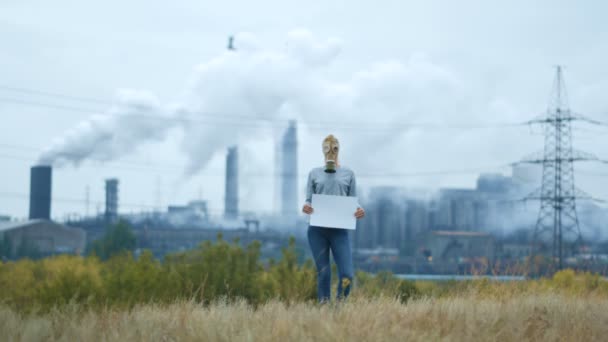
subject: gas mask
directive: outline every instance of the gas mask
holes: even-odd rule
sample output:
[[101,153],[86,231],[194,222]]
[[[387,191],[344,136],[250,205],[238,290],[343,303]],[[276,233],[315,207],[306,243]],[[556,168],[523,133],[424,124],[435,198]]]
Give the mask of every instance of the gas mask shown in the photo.
[[332,135],[328,135],[324,140],[322,145],[325,158],[325,173],[335,173],[338,161],[339,147],[339,141]]

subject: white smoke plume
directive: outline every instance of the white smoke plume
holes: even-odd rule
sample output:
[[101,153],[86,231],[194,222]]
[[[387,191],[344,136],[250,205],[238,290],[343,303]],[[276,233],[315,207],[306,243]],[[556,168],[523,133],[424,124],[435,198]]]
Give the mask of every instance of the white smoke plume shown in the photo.
[[39,165],[48,165],[61,166],[67,164],[72,164],[76,166],[89,159],[100,161],[110,161],[131,153],[143,142],[160,140],[164,139],[168,128],[166,121],[169,117],[162,108],[157,98],[151,94],[143,91],[127,90],[118,91],[116,104],[105,114],[94,115],[67,132],[64,136],[58,138],[46,149],[42,153],[38,161]]
[[337,55],[339,48],[337,40],[331,39],[324,42],[316,42],[308,31],[296,30],[288,33],[289,51],[277,52],[261,50],[253,34],[245,33],[237,36],[238,51],[227,51],[216,58],[199,65],[183,97],[165,108],[159,102],[152,94],[144,91],[120,91],[116,105],[103,115],[95,115],[79,124],[54,141],[39,157],[39,164],[60,166],[70,164],[77,166],[87,159],[110,161],[130,153],[144,142],[163,140],[168,130],[178,124],[185,132],[183,148],[190,158],[186,173],[191,174],[201,169],[208,161],[216,150],[260,133],[255,128],[260,126],[260,119],[274,120],[283,117],[287,107],[294,104],[300,107],[313,90],[318,77],[313,75],[315,69],[327,64]]
[[[260,136],[276,133],[276,122],[297,118],[301,124],[300,136],[317,132],[313,139],[301,139],[300,151],[319,151],[314,155],[320,158],[320,136],[336,132],[345,145],[341,159],[362,172],[373,169],[369,158],[354,158],[362,153],[382,162],[384,170],[398,170],[406,159],[413,165],[427,162],[425,155],[418,147],[444,146],[447,153],[476,146],[481,150],[470,159],[495,155],[493,147],[502,144],[497,132],[485,131],[484,136],[472,138],[463,134],[446,135],[442,132],[428,132],[392,124],[407,121],[434,123],[484,119],[490,104],[474,105],[463,82],[449,70],[431,62],[424,55],[415,54],[404,61],[389,61],[375,63],[340,80],[333,79],[328,72],[341,51],[340,41],[334,38],[319,40],[306,30],[294,30],[287,34],[287,44],[276,50],[265,49],[251,33],[235,36],[236,51],[227,51],[197,67],[181,98],[166,106],[161,105],[155,97],[145,92],[123,92],[118,102],[106,115],[93,117],[81,123],[53,143],[40,157],[41,164],[61,165],[68,164],[78,165],[87,159],[112,160],[133,152],[141,143],[163,140],[171,127],[181,127],[184,133],[182,147],[188,158],[185,174],[193,175],[204,167],[215,153],[230,145],[258,141]],[[305,165],[312,163],[313,158],[303,155]],[[478,144],[479,137],[493,143]],[[455,158],[462,158],[462,153],[453,153]],[[426,168],[437,167],[430,163]]]

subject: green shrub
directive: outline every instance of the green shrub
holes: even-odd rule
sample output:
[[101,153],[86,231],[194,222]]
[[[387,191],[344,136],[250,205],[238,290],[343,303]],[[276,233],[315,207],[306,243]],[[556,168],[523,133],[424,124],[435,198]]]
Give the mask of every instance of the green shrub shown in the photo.
[[279,262],[274,263],[270,266],[268,271],[270,278],[275,280],[273,283],[278,298],[287,302],[309,300],[316,298],[316,272],[310,259],[303,263],[305,264],[299,265],[297,261],[297,253],[295,247],[295,239],[291,237],[288,247],[282,250],[282,257]]
[[[37,260],[23,260],[0,263],[0,302],[21,311],[44,310],[73,303],[95,308],[110,306],[132,307],[144,303],[169,303],[179,300],[193,300],[204,303],[209,303],[219,300],[237,301],[243,299],[250,304],[257,305],[274,298],[289,303],[316,300],[316,271],[310,259],[300,264],[293,238],[282,251],[281,258],[266,265],[260,263],[260,242],[241,247],[237,241],[230,243],[219,237],[216,243],[206,242],[190,251],[168,255],[163,262],[157,261],[149,251],[144,251],[137,259],[128,251],[117,253],[105,261],[93,256],[85,257],[64,255]],[[356,273],[353,295],[363,297],[388,297],[398,299],[402,304],[420,296],[445,297],[473,294],[478,297],[499,300],[505,300],[527,294],[539,294],[559,291],[567,295],[583,296],[588,295],[608,297],[608,282],[597,274],[564,270],[555,274],[552,278],[505,283],[482,279],[472,281],[414,282],[399,279],[389,272],[380,272],[376,275],[360,272]]]

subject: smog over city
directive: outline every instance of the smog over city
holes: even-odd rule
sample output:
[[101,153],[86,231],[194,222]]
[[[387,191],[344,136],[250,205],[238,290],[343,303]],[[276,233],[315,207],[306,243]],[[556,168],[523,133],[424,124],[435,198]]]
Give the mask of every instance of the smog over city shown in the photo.
[[[608,258],[608,108],[605,94],[608,88],[608,27],[604,19],[608,6],[602,2],[520,1],[499,4],[482,1],[447,1],[362,3],[310,1],[305,4],[279,1],[203,3],[189,0],[170,6],[145,1],[81,3],[63,1],[5,2],[0,6],[0,76],[0,111],[2,118],[0,197],[0,232],[6,231],[6,241],[23,247],[1,249],[8,261],[27,256],[20,232],[30,229],[38,257],[68,252],[88,256],[103,241],[109,241],[110,227],[127,227],[135,240],[129,250],[139,256],[147,250],[159,261],[169,254],[192,250],[205,241],[216,241],[219,234],[242,245],[259,241],[262,260],[277,259],[292,235],[301,260],[310,259],[308,194],[357,196],[351,243],[355,269],[373,273],[388,270],[396,274],[464,275],[478,265],[499,264],[496,274],[539,257],[549,258],[556,271],[569,267],[606,273]],[[349,190],[335,193],[319,193],[323,179]],[[338,145],[339,159],[326,157]]]

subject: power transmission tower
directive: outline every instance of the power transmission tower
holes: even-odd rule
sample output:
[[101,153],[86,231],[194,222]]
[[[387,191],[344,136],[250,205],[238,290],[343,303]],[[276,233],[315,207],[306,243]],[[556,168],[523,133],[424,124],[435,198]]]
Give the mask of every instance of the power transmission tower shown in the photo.
[[594,155],[573,149],[572,144],[572,122],[578,120],[597,123],[580,115],[573,114],[570,110],[561,66],[557,66],[555,79],[550,103],[546,114],[542,117],[529,122],[543,125],[545,138],[544,151],[526,158],[521,162],[542,164],[542,186],[526,197],[527,200],[540,200],[540,209],[534,231],[531,257],[533,261],[540,255],[552,253],[552,268],[562,269],[566,250],[572,253],[580,246],[582,239],[576,208],[576,199],[592,199],[589,195],[576,188],[574,178],[574,162],[598,160]]

